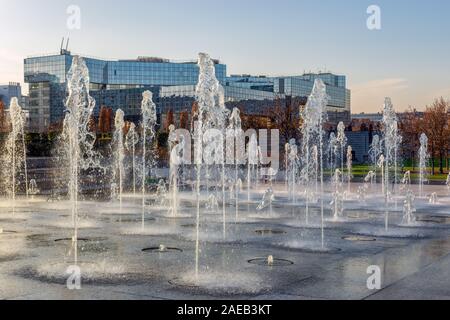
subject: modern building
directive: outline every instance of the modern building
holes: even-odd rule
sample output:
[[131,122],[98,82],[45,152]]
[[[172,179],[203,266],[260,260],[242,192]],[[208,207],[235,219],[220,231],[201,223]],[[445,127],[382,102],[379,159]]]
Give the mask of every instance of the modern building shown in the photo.
[[348,141],[348,145],[352,147],[353,157],[353,161],[356,163],[368,163],[369,159],[369,152],[372,141],[372,132],[368,131],[346,131],[345,133]]
[[[197,83],[199,75],[199,69],[196,61],[173,62],[165,59],[149,57],[140,57],[134,60],[125,60],[111,61],[85,57],[84,58],[89,71],[91,86],[91,94],[97,101],[97,106],[94,112],[98,113],[100,106],[106,104],[114,109],[122,108],[126,115],[130,117],[138,117],[140,112],[139,108],[143,90],[151,89],[156,92],[163,87],[193,86]],[[29,97],[30,121],[34,124],[33,131],[44,131],[51,124],[62,120],[64,112],[64,101],[66,94],[66,79],[72,63],[73,56],[68,50],[61,50],[60,54],[44,56],[31,57],[24,60],[24,72],[25,82],[29,84]],[[219,81],[224,85],[226,76],[226,66],[215,59],[216,74]]]
[[2,101],[6,107],[7,108],[9,107],[11,98],[15,97],[19,99],[19,102],[23,101],[22,100],[22,94],[21,87],[20,83],[10,82],[9,84],[5,85],[0,85],[0,101]]
[[341,121],[350,122],[351,106],[351,92],[346,87],[346,77],[329,73],[324,73],[314,74],[310,73],[300,76],[278,77],[271,78],[262,76],[257,77],[246,75],[228,77],[226,83],[227,86],[225,90],[227,101],[239,101],[266,100],[283,99],[287,97],[298,98],[307,98],[311,93],[316,79],[322,79],[326,86],[327,93],[329,96],[329,101],[327,106],[328,120],[333,123],[337,123]]
[[383,114],[381,113],[361,113],[357,114],[352,114],[351,117],[353,119],[366,120],[374,122],[381,122],[383,117]]
[[[134,60],[103,60],[84,56],[90,74],[91,94],[96,101],[95,115],[102,105],[115,109],[122,108],[128,120],[138,120],[140,116],[140,107],[143,91],[152,90],[160,117],[170,109],[175,113],[190,111],[195,97],[195,87],[198,81],[199,69],[196,61],[175,62],[160,58],[140,57]],[[325,82],[330,99],[328,107],[330,121],[350,121],[350,92],[346,87],[346,78],[328,73],[286,77],[273,77],[242,75],[233,75],[227,78],[227,66],[214,59],[217,80],[225,87],[225,101],[230,104],[238,102],[249,112],[258,114],[260,106],[273,104],[274,99],[305,98],[310,95],[316,78],[321,78]],[[60,54],[31,57],[24,60],[24,77],[29,86],[30,129],[38,132],[45,131],[50,124],[61,122],[64,115],[64,100],[66,96],[66,81],[73,57],[68,50],[61,50]]]

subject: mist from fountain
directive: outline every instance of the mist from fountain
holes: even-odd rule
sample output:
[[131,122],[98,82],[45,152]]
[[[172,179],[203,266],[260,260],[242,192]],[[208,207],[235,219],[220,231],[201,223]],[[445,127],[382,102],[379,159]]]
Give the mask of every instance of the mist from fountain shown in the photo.
[[210,211],[214,213],[218,211],[219,209],[219,203],[216,196],[214,194],[210,194],[207,200],[207,202],[205,208]]
[[367,189],[368,189],[367,184],[362,185],[364,186],[359,186],[357,190],[357,198],[360,203],[364,203],[366,201]]

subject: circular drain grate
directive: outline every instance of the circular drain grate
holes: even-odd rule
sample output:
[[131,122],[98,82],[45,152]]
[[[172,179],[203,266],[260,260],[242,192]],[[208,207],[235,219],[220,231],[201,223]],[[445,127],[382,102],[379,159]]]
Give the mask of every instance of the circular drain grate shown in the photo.
[[286,259],[282,259],[274,258],[269,264],[269,258],[257,258],[249,260],[248,259],[248,263],[257,265],[261,266],[274,267],[281,267],[294,265],[294,262]]
[[200,288],[200,286],[193,283],[188,283],[178,278],[174,278],[176,279],[169,280],[168,283],[173,286],[176,287],[191,289],[196,289]]
[[169,247],[159,246],[161,247],[156,247],[146,248],[142,249],[142,252],[149,253],[158,253],[162,254],[167,253],[178,253],[183,252],[183,250],[178,248],[173,247]]
[[[81,242],[99,242],[107,240],[106,238],[85,238],[81,237],[76,239],[78,240],[76,241]],[[62,238],[58,239],[55,239],[54,242],[71,242],[74,240],[71,238]]]
[[183,228],[196,228],[196,224],[184,224],[180,226]]
[[421,217],[417,217],[417,221],[420,222],[430,223],[437,224],[450,224],[450,217],[442,216],[423,216]]
[[342,240],[357,242],[372,242],[376,241],[376,238],[372,237],[364,236],[345,236],[341,238],[344,239]]
[[255,233],[261,236],[265,236],[280,235],[288,233],[282,230],[272,229],[266,229],[264,230],[256,230]]
[[[62,238],[60,239],[55,239],[54,242],[71,242],[74,240],[70,238]],[[94,240],[90,240],[86,238],[78,238],[77,241],[80,242],[87,242],[92,241]]]
[[8,230],[4,230],[0,229],[0,235],[4,234],[3,235],[13,234],[17,234],[19,232]]
[[347,218],[352,219],[366,219],[370,218],[370,214],[366,212],[358,213],[352,212],[354,213],[349,213],[347,216]]

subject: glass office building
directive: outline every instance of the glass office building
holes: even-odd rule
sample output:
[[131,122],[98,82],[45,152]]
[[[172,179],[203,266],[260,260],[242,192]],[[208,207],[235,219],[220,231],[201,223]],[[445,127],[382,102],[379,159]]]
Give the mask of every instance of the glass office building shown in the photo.
[[[18,98],[20,103],[22,102],[22,96],[21,85],[18,83],[11,82],[9,83],[4,85],[0,85],[0,101],[2,101],[6,108],[8,108],[10,104],[10,102],[13,97]],[[22,107],[26,107],[24,106],[22,105]]]
[[[143,57],[133,60],[125,60],[111,61],[85,57],[85,61],[89,71],[92,95],[97,101],[97,106],[95,112],[99,112],[99,107],[104,104],[115,109],[120,108],[124,109],[125,114],[129,116],[137,116],[140,111],[136,106],[141,104],[134,98],[145,89],[153,88],[156,93],[161,87],[174,87],[193,86],[198,82],[199,72],[197,61],[173,62],[166,59],[147,57]],[[31,57],[24,60],[24,74],[25,82],[29,84],[30,106],[30,122],[34,123],[33,129],[37,131],[43,131],[51,124],[62,120],[64,112],[64,103],[67,74],[71,66],[73,57],[70,52],[64,50],[58,55]],[[225,86],[226,72],[226,66],[215,59],[216,77]]]
[[327,107],[328,119],[330,122],[337,123],[340,121],[349,122],[351,111],[351,92],[346,87],[346,77],[341,75],[336,75],[329,73],[322,73],[314,74],[310,73],[299,76],[279,77],[258,77],[247,75],[227,77],[225,90],[227,101],[235,102],[240,101],[242,106],[246,100],[249,105],[256,105],[251,101],[256,100],[261,101],[279,99],[283,99],[287,97],[300,98],[307,98],[311,93],[316,79],[320,79],[324,81],[329,99]]
[[[162,58],[142,57],[132,60],[107,60],[85,57],[85,61],[89,70],[92,95],[96,101],[95,115],[98,115],[101,106],[111,107],[114,111],[120,108],[124,111],[127,119],[138,120],[141,112],[140,107],[143,91],[152,90],[159,117],[170,109],[175,113],[191,110],[195,95],[195,87],[198,81],[199,69],[196,61],[174,62]],[[257,114],[264,111],[256,109],[262,105],[271,105],[275,99],[284,99],[290,97],[306,98],[311,94],[315,79],[320,78],[325,82],[330,100],[328,106],[329,120],[333,122],[350,120],[350,92],[346,87],[346,77],[329,73],[307,74],[300,76],[274,77],[243,75],[232,75],[227,77],[227,66],[215,60],[216,76],[225,89],[225,100],[230,106],[239,101],[241,106]],[[68,50],[61,50],[60,54],[45,56],[31,57],[24,60],[24,77],[29,86],[30,129],[37,132],[45,131],[51,124],[60,122],[64,116],[64,102],[66,95],[66,78],[72,63],[73,56]]]

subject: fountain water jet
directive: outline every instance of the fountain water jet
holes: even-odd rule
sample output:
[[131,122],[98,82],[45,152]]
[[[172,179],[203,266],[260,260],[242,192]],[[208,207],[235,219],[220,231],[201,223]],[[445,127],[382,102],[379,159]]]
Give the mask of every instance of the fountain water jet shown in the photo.
[[259,211],[261,211],[266,208],[269,207],[269,212],[271,217],[273,213],[273,202],[275,199],[274,193],[272,187],[269,187],[265,192],[261,201],[258,205],[256,210]]
[[426,180],[428,161],[429,163],[428,143],[428,139],[427,137],[423,132],[420,137],[419,159],[419,193],[420,197],[423,197],[423,186]]
[[31,199],[35,199],[34,198],[40,191],[37,185],[37,183],[35,179],[31,179],[29,183],[29,189],[28,194],[31,195]]
[[[374,178],[375,184],[377,181],[377,177],[376,177],[378,165],[378,160],[382,153],[381,141],[378,135],[374,135],[373,137],[371,146],[369,150],[369,155],[372,165],[372,169],[374,174]],[[384,190],[381,192],[384,193]]]
[[347,172],[348,190],[348,194],[350,194],[351,190],[351,181],[353,177],[352,173],[353,155],[353,150],[351,146],[348,146],[347,155]]
[[172,194],[172,199],[171,212],[173,217],[176,217],[178,215],[179,207],[179,191],[180,167],[184,162],[185,137],[181,135],[179,138],[175,132],[175,128],[172,124],[169,128],[169,136],[168,143],[169,141],[170,159],[169,182],[169,188]]
[[384,190],[386,211],[386,230],[388,230],[389,216],[389,210],[388,203],[391,197],[390,184],[390,168],[393,163],[394,167],[393,191],[394,193],[397,177],[398,146],[401,141],[401,137],[398,132],[398,119],[393,106],[392,102],[390,98],[385,98],[383,109],[383,117],[382,121],[383,127],[384,154],[385,160],[385,172],[384,176],[385,182],[385,186]]
[[229,124],[227,132],[227,135],[232,137],[230,138],[234,140],[234,150],[229,151],[234,155],[235,169],[234,167],[235,173],[234,185],[235,197],[235,218],[237,222],[239,214],[239,194],[241,187],[239,184],[239,162],[240,158],[243,153],[243,150],[240,150],[241,144],[240,146],[239,139],[243,136],[242,127],[242,123],[240,115],[240,109],[234,108],[232,112],[229,120]]
[[438,202],[438,197],[436,192],[434,192],[430,195],[429,199],[429,203],[434,205],[435,204],[439,203]]
[[301,116],[304,122],[302,127],[303,139],[303,150],[306,154],[306,158],[304,162],[306,168],[306,180],[308,183],[310,174],[309,165],[309,151],[312,146],[318,146],[320,176],[321,222],[321,235],[322,249],[325,245],[324,236],[324,201],[323,197],[324,191],[324,179],[323,175],[324,171],[323,165],[324,145],[323,139],[324,135],[323,126],[327,116],[326,112],[326,108],[329,98],[326,92],[326,87],[324,83],[321,79],[316,79],[314,85],[312,92],[305,107],[301,112]]
[[13,203],[13,211],[14,211],[18,185],[19,185],[19,174],[23,173],[24,176],[25,192],[28,199],[28,181],[26,149],[24,132],[25,120],[24,114],[21,107],[18,102],[17,98],[13,97],[11,100],[9,110],[10,115],[11,131],[8,136],[6,142],[6,159],[4,159],[5,164],[4,171],[6,173],[7,189]]
[[342,172],[338,169],[336,169],[333,177],[332,182],[334,185],[333,199],[331,203],[331,204],[333,208],[333,220],[336,221],[338,220],[341,215],[342,217],[343,209],[343,199],[342,195],[339,190],[339,185],[341,184],[341,180]]
[[125,140],[125,146],[128,151],[131,151],[132,157],[132,183],[133,195],[136,195],[136,146],[139,140],[139,136],[137,132],[136,131],[136,127],[134,123],[131,123],[127,134]]
[[152,92],[147,90],[143,94],[143,99],[141,104],[142,122],[142,176],[142,226],[144,229],[145,223],[145,200],[146,190],[147,168],[147,145],[151,143],[155,137],[155,128],[157,120],[156,110],[156,106],[153,100],[153,96]]
[[66,108],[66,114],[63,126],[62,140],[65,144],[65,155],[68,161],[69,177],[69,192],[72,209],[72,217],[74,229],[74,234],[72,238],[72,244],[74,252],[74,262],[76,266],[78,262],[78,211],[79,179],[81,170],[85,170],[92,167],[100,167],[99,159],[93,148],[96,137],[94,133],[90,131],[89,125],[95,104],[95,100],[89,95],[89,72],[84,60],[80,57],[74,55],[71,68],[68,73],[67,86],[68,92],[68,96],[65,104]]
[[249,141],[247,148],[247,156],[248,160],[247,169],[247,191],[248,201],[249,203],[251,199],[250,194],[252,186],[252,172],[253,174],[255,168],[258,164],[259,162],[258,149],[258,145],[257,138],[256,134],[252,134]]
[[403,217],[402,224],[408,225],[412,225],[416,222],[416,218],[414,214],[416,210],[414,206],[415,197],[413,192],[409,189],[406,194],[406,197],[404,203],[403,212],[404,216]]
[[446,180],[446,184],[448,193],[450,193],[450,172],[449,172]]
[[[196,226],[195,276],[198,281],[199,267],[199,252],[200,204],[200,192],[201,188],[200,184],[201,172],[203,161],[203,147],[204,141],[203,136],[206,131],[214,128],[219,130],[223,133],[227,116],[227,111],[224,105],[224,91],[216,77],[214,63],[208,54],[200,53],[198,63],[200,71],[198,83],[196,87],[196,100],[198,104],[197,121],[194,126],[194,136],[195,142],[194,155],[196,166],[196,193],[197,203]],[[225,182],[224,165],[224,160],[222,156],[222,188],[224,193]],[[225,227],[225,195],[223,195],[224,229]]]
[[337,142],[340,148],[340,154],[342,179],[342,185],[344,182],[344,177],[343,172],[344,174],[344,149],[347,144],[347,138],[345,134],[345,126],[343,122],[339,122],[339,123],[337,127]]
[[292,200],[294,205],[295,205],[297,200],[296,196],[297,190],[296,191],[298,168],[299,165],[298,160],[299,162],[298,154],[298,150],[295,139],[291,139],[289,142],[287,150],[288,150],[288,154],[287,154],[289,173],[288,177],[290,177],[288,183],[290,196]]
[[381,178],[381,183],[382,193],[384,196],[385,192],[385,181],[384,177],[385,173],[384,169],[385,165],[385,158],[383,154],[382,153],[378,159],[377,165],[381,170],[382,177]]
[[120,205],[120,210],[122,211],[123,184],[123,180],[125,176],[124,159],[125,159],[124,140],[124,130],[125,124],[124,117],[124,113],[121,109],[117,109],[115,117],[115,130],[113,136],[114,145],[115,149],[115,168],[114,172],[115,176],[115,182],[118,188],[118,193]]
[[336,136],[334,132],[331,132],[329,137],[328,148],[328,152],[330,172],[331,179],[332,178],[336,168],[337,155],[338,151],[338,142]]
[[406,171],[401,181],[401,189],[402,191],[406,191],[410,190],[411,182],[411,173],[410,171]]

